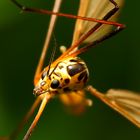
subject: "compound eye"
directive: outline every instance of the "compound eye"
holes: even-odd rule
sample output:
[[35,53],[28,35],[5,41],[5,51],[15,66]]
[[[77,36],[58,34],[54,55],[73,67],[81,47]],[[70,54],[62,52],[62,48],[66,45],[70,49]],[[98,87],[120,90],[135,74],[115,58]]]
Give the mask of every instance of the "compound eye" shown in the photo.
[[51,84],[51,88],[55,89],[58,88],[59,84],[60,84],[59,80],[53,80]]

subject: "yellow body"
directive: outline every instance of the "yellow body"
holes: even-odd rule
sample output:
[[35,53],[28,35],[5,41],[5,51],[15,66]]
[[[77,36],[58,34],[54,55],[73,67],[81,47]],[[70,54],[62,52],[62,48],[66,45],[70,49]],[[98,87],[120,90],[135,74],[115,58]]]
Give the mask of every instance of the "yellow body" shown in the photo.
[[37,95],[43,94],[47,92],[56,94],[65,93],[69,93],[73,91],[77,92],[75,91],[82,89],[84,89],[83,88],[87,81],[89,76],[89,73],[86,65],[85,62],[78,57],[74,57],[76,58],[68,58],[63,61],[61,61],[55,65],[51,64],[53,65],[49,68],[51,69],[44,69],[44,72],[43,70],[42,75],[34,90],[34,94]]

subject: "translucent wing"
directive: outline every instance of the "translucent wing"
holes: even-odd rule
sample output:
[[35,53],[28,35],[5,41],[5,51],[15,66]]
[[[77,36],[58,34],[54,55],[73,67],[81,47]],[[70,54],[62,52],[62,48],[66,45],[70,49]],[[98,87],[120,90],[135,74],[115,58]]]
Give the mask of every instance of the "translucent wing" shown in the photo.
[[[114,8],[114,5],[108,0],[80,0],[80,4],[79,8],[78,15],[86,17],[90,17],[94,18],[101,19],[112,9]],[[75,25],[74,36],[73,34],[73,39],[72,43],[73,43],[81,37],[79,36],[81,36],[91,29],[91,27],[95,26],[97,24],[89,21],[77,20]],[[112,26],[108,25],[102,25],[96,32],[86,39],[83,43],[87,43],[92,41],[92,42],[105,34],[111,30]],[[115,1],[120,8],[121,8],[124,2],[124,0],[115,0]],[[115,21],[117,20],[118,12],[112,16],[109,20],[111,21]]]
[[140,128],[140,94],[137,94],[131,91],[125,90],[116,90],[112,89],[106,92],[108,93],[105,95],[111,103],[112,102],[119,110],[123,110],[121,111],[125,113],[122,113],[126,117],[132,121],[136,122],[136,123]]
[[109,106],[121,114],[137,126],[140,127],[140,94],[135,93],[135,92],[124,90],[113,90],[115,89],[108,90],[106,94],[103,94],[92,87],[91,86],[88,88],[91,93],[95,96],[101,100]]

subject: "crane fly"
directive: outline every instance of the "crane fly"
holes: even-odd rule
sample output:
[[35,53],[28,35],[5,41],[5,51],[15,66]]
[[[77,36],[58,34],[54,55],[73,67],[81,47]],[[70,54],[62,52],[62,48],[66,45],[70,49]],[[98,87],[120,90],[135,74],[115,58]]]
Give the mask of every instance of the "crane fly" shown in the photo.
[[[34,85],[35,87],[33,91],[34,95],[37,97],[34,103],[25,117],[14,132],[8,137],[0,138],[2,140],[11,139],[15,139],[25,124],[29,119],[32,115],[37,106],[40,104],[38,112],[23,139],[28,140],[30,137],[45,107],[49,100],[56,96],[62,101],[64,105],[70,108],[75,113],[80,113],[84,111],[86,107],[92,105],[92,101],[86,98],[85,92],[86,90],[94,96],[95,96],[113,109],[115,110],[137,126],[140,127],[140,95],[135,93],[131,91],[110,89],[105,93],[100,92],[92,86],[85,86],[88,80],[89,76],[88,68],[86,64],[78,55],[85,52],[89,49],[94,47],[105,40],[113,36],[125,28],[125,25],[116,22],[117,18],[119,14],[119,8],[122,7],[124,0],[80,0],[78,12],[77,16],[69,14],[61,13],[59,11],[61,4],[62,0],[56,0],[52,11],[41,9],[31,8],[24,6],[15,0],[11,0],[15,5],[25,12],[33,12],[43,14],[50,14],[51,16],[50,22],[45,42],[38,65],[36,71],[34,78]],[[75,27],[73,35],[73,39],[71,44],[69,48],[64,47],[60,47],[62,54],[54,62],[53,60],[55,53],[55,49],[53,50],[50,61],[49,65],[43,69],[44,62],[46,54],[55,24],[58,16],[76,19]]]

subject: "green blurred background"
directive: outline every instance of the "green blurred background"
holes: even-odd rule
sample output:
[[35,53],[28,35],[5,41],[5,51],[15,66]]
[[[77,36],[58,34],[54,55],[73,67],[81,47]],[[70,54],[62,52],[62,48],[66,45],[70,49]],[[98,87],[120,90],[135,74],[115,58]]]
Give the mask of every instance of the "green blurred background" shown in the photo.
[[[34,97],[32,93],[33,85],[33,78],[35,70],[41,51],[43,45],[49,19],[49,16],[45,15],[21,13],[17,7],[8,0],[1,0],[0,3],[0,135],[5,135],[9,133],[13,130],[32,104],[34,100]],[[126,1],[120,17],[120,22],[124,23],[128,26],[125,30],[114,37],[101,44],[100,47],[95,48],[84,54],[81,57],[86,61],[90,71],[90,79],[89,83],[101,91],[105,91],[110,88],[122,88],[136,91],[140,91],[140,46],[140,39],[139,35],[140,31],[139,25],[140,25],[139,9],[140,1]],[[49,103],[40,120],[39,124],[32,135],[31,140],[67,140],[119,140],[136,140],[140,139],[140,130],[137,128],[124,118],[95,98],[89,95],[94,101],[93,107],[87,109],[86,113],[78,117],[68,114],[58,99],[55,99]],[[71,41],[74,22],[74,20],[68,19],[60,18],[54,33],[58,46],[63,45],[69,46]],[[53,6],[53,1],[49,0],[22,0],[21,2],[33,7],[49,8]],[[79,1],[74,1],[64,0],[62,8],[61,8],[63,12],[71,13],[75,13]],[[19,136],[19,140],[23,137],[31,121],[30,122]],[[55,45],[52,38],[51,46]],[[45,59],[48,60],[49,56]]]

